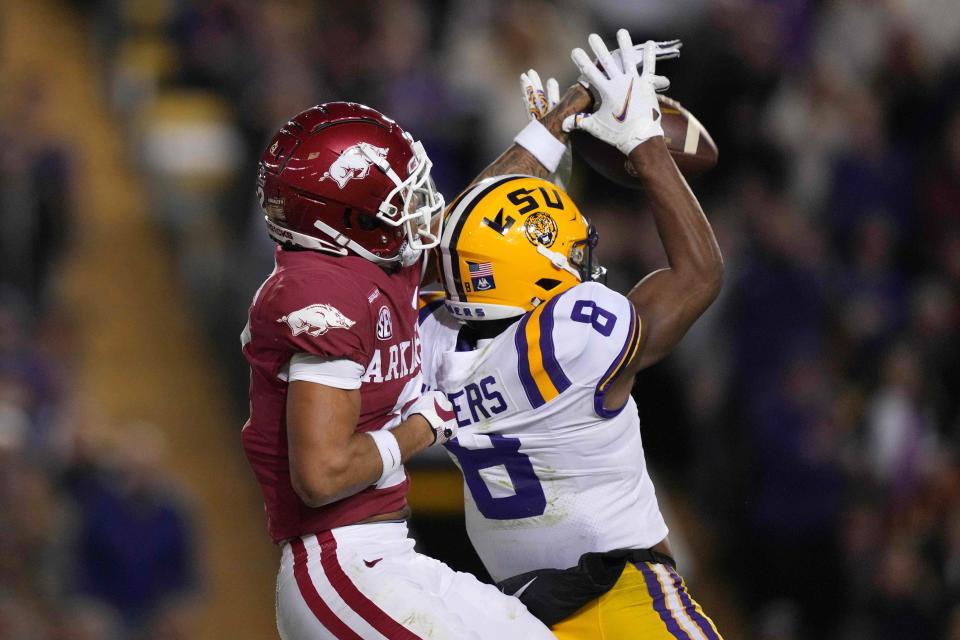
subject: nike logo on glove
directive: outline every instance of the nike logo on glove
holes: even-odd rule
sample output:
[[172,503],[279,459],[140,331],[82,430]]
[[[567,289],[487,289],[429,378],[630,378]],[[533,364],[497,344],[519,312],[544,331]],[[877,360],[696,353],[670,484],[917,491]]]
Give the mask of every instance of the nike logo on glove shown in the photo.
[[629,86],[628,85],[627,95],[622,109],[620,113],[613,116],[615,120],[619,122],[623,122],[625,120],[632,96],[632,87],[634,79],[632,77]]
[[383,559],[382,557],[374,560],[370,561],[364,559],[363,561],[365,565],[369,568],[373,567]]

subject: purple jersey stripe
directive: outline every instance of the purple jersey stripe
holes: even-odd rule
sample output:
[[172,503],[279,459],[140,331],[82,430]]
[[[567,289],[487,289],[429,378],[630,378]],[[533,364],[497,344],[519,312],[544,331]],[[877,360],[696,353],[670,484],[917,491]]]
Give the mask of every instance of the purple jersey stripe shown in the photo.
[[533,408],[537,408],[541,406],[545,403],[543,397],[538,388],[533,378],[530,370],[528,354],[528,345],[526,337],[526,328],[529,317],[529,312],[521,320],[517,325],[515,336],[515,344],[518,356],[518,374],[527,397]]
[[453,203],[447,209],[453,216],[467,194],[472,194],[471,200],[458,215],[452,229],[446,225],[444,233],[449,239],[445,244],[449,249],[450,258],[453,268],[448,284],[452,284],[456,292],[456,298],[461,301],[465,301],[467,297],[464,289],[460,271],[460,258],[456,249],[457,242],[471,212],[478,202],[489,193],[501,185],[512,180],[517,180],[520,176],[513,175],[493,180],[485,186],[476,185],[460,194]]
[[615,379],[621,368],[627,364],[623,361],[625,356],[635,345],[640,338],[638,327],[639,318],[632,303],[630,303],[630,321],[625,342],[622,348],[610,366],[598,382],[594,396],[594,403],[595,413],[602,418],[609,419],[618,416],[623,409],[607,410],[603,405],[606,387]]
[[643,576],[655,610],[659,615],[662,621],[665,625],[669,633],[679,640],[691,640],[690,636],[682,629],[667,608],[664,594],[656,574],[646,563],[636,563],[635,565],[641,572]]
[[702,613],[698,611],[685,587],[679,574],[671,567],[664,565],[672,577],[674,586],[679,594],[681,604],[686,612],[693,621],[701,630],[708,640],[722,640],[714,629],[711,623]]
[[556,296],[546,304],[540,316],[540,346],[544,368],[551,381],[559,393],[563,393],[571,384],[561,367],[555,355],[555,348],[553,336],[554,320],[553,311],[560,296]]

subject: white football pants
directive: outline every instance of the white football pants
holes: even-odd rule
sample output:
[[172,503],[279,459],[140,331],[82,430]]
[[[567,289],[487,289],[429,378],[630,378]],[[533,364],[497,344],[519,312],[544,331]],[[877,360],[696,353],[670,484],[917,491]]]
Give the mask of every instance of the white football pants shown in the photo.
[[523,640],[553,639],[553,634],[516,599],[466,573],[456,572],[441,562],[416,552],[404,522],[387,522],[347,526],[289,541],[283,545],[277,588],[277,625],[282,640],[367,640],[466,639]]

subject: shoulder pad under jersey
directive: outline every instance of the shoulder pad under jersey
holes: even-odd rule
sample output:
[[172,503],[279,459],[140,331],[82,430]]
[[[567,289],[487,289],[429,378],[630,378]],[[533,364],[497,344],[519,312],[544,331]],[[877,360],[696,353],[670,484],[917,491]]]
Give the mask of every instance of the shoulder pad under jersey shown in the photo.
[[572,386],[594,388],[594,409],[602,417],[611,417],[620,412],[603,409],[603,396],[610,383],[618,376],[637,353],[641,340],[642,322],[634,306],[627,298],[601,284],[590,282],[578,285],[555,297],[523,317],[518,324],[515,336],[515,344],[518,354],[518,372],[525,394],[535,409],[555,398]]

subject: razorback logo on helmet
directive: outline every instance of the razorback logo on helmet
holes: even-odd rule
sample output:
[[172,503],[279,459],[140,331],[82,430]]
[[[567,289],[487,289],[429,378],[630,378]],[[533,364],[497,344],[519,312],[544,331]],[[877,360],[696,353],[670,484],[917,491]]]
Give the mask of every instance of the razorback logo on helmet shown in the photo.
[[344,189],[349,180],[366,178],[374,162],[367,155],[372,155],[384,161],[390,149],[376,146],[365,142],[360,142],[343,151],[319,180],[331,179],[335,181],[340,189]]
[[279,318],[276,322],[286,322],[295,337],[303,333],[316,337],[323,334],[332,328],[349,329],[356,323],[330,304],[313,304]]

